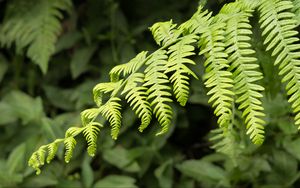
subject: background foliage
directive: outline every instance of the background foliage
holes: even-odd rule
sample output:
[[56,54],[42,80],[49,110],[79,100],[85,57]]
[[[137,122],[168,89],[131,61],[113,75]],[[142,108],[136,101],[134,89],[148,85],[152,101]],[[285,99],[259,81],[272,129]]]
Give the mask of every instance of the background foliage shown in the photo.
[[[118,141],[112,140],[108,128],[101,131],[98,142],[97,155],[92,158],[87,155],[85,141],[79,141],[72,159],[69,164],[65,164],[62,148],[59,148],[58,155],[51,164],[45,165],[41,174],[36,176],[34,170],[27,166],[27,160],[36,147],[62,137],[68,126],[79,123],[80,111],[93,106],[92,89],[97,83],[108,81],[107,73],[115,65],[126,62],[139,52],[146,49],[150,51],[157,48],[148,29],[155,22],[173,19],[175,23],[181,23],[190,17],[200,2],[209,10],[218,11],[226,1],[203,1],[187,0],[175,1],[101,0],[74,1],[70,4],[66,1],[50,1],[54,4],[46,4],[36,8],[37,15],[48,10],[58,2],[66,2],[65,7],[55,21],[43,17],[34,17],[35,23],[27,23],[23,10],[9,13],[11,4],[22,3],[26,6],[32,7],[41,0],[22,1],[18,0],[1,0],[0,5],[0,40],[6,40],[0,50],[0,113],[0,187],[137,187],[185,187],[253,187],[276,188],[299,186],[300,172],[298,168],[300,160],[300,140],[297,135],[297,129],[293,124],[293,118],[277,73],[271,54],[265,52],[257,25],[254,25],[254,35],[252,39],[264,76],[263,82],[266,87],[263,100],[267,117],[266,142],[260,147],[254,146],[246,135],[241,120],[235,123],[241,128],[234,135],[236,142],[232,143],[235,153],[230,157],[216,152],[211,148],[213,141],[208,140],[219,130],[210,131],[217,127],[213,111],[207,104],[208,97],[204,94],[205,89],[200,81],[192,80],[191,93],[186,109],[174,107],[174,119],[171,130],[165,135],[155,136],[156,131],[155,127],[141,133],[136,130],[139,122],[129,107],[123,108],[123,125]],[[48,28],[41,28],[42,24],[57,24],[54,36],[43,35],[47,40],[42,39],[28,46],[28,41],[22,41],[22,35],[27,31],[18,31],[18,26],[12,18],[19,17],[25,20],[21,23],[27,25],[29,33],[37,35],[46,31]],[[20,37],[14,44],[5,33],[5,25],[11,19]],[[43,43],[52,44],[52,48],[44,49]],[[198,65],[196,72],[203,72],[203,67]],[[251,22],[257,23],[256,17]]]

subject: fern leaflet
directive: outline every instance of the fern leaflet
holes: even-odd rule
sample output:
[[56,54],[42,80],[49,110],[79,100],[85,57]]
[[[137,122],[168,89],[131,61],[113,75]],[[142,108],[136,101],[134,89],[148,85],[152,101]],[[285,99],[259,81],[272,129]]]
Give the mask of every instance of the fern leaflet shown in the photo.
[[300,43],[294,44],[300,40],[297,36],[298,32],[294,29],[297,27],[297,23],[294,19],[294,14],[289,11],[293,8],[293,4],[289,1],[281,1],[277,0],[273,1],[269,0],[263,0],[259,8],[261,14],[260,19],[261,27],[263,30],[262,35],[266,36],[264,44],[267,44],[267,50],[272,50],[272,55],[277,57],[274,64],[279,66],[280,71],[278,75],[283,75],[282,82],[287,82],[286,89],[287,93],[290,97],[288,101],[292,104],[292,109],[295,114],[295,124],[300,127],[300,59],[299,61],[300,53],[299,51],[300,47]]

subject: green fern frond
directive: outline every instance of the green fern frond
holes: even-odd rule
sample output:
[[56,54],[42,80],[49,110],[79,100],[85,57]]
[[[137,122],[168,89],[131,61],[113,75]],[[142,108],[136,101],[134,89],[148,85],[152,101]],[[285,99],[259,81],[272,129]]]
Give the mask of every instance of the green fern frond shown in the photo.
[[174,28],[176,28],[176,24],[174,24],[173,25],[172,20],[165,22],[159,22],[155,23],[151,28],[150,26],[150,31],[151,31],[154,38],[156,42],[159,46],[163,46],[177,39],[181,33],[177,30]]
[[0,45],[9,47],[15,43],[18,51],[28,47],[27,56],[35,63],[39,65],[44,74],[46,72],[48,67],[48,63],[51,56],[55,51],[55,46],[58,36],[62,29],[60,21],[63,17],[62,11],[70,11],[72,4],[70,0],[53,0],[49,1],[39,0],[30,0],[26,1],[20,0],[13,0],[8,2],[7,10],[3,24],[0,27]]
[[172,102],[171,98],[172,94],[170,93],[171,87],[167,85],[169,82],[168,78],[164,72],[166,71],[167,59],[168,57],[165,50],[159,50],[154,53],[151,59],[149,59],[145,64],[149,66],[145,70],[145,82],[144,86],[148,88],[147,92],[148,96],[147,100],[151,101],[150,104],[153,108],[153,112],[158,120],[163,129],[156,135],[164,134],[168,129],[171,122],[173,112],[171,107],[168,103]]
[[72,136],[72,137],[76,136],[82,132],[83,131],[83,127],[72,127],[68,128],[65,134],[65,138]]
[[77,142],[76,141],[74,138],[74,137],[71,136],[69,137],[64,140],[65,150],[65,162],[68,163],[69,163],[69,162],[72,157],[75,146]]
[[205,73],[204,78],[205,82],[205,86],[210,89],[207,94],[211,96],[208,102],[211,103],[212,101],[212,107],[215,107],[214,114],[220,118],[218,118],[218,124],[222,127],[227,126],[230,121],[233,98],[234,94],[232,90],[233,86],[232,73],[227,70],[229,66],[227,59],[228,55],[225,51],[225,45],[223,42],[225,38],[224,35],[225,32],[224,29],[226,25],[225,23],[217,23],[211,25],[201,36],[201,40],[199,44],[201,46],[201,50],[199,54],[204,54],[207,58],[204,64],[205,68]]
[[[250,9],[248,12],[244,11],[238,12],[227,21],[226,39],[226,53],[229,54],[228,60],[230,65],[229,71],[233,72],[234,87],[234,91],[237,98],[236,102],[240,103],[239,104],[239,110],[243,110],[243,117],[244,117],[247,129],[248,129],[247,134],[249,134],[252,141],[256,144],[262,144],[264,137],[264,126],[265,122],[260,118],[266,115],[263,112],[262,102],[261,101],[262,95],[260,92],[264,90],[264,88],[256,83],[255,82],[263,78],[262,73],[257,70],[258,67],[257,60],[253,55],[255,52],[251,47],[250,40],[252,39],[248,36],[252,34],[251,27],[249,23],[249,18],[251,15]],[[229,14],[234,10],[235,6],[229,6]]]
[[104,105],[99,108],[100,112],[104,118],[105,117],[108,120],[112,128],[111,129],[111,135],[113,139],[117,139],[120,130],[121,124],[121,114],[120,109],[121,111],[121,105],[118,103],[122,100],[120,98],[116,97],[112,97],[107,101],[105,105]]
[[272,50],[272,55],[277,56],[274,64],[279,66],[279,75],[283,75],[282,82],[287,82],[286,88],[288,96],[290,96],[288,101],[292,104],[292,109],[295,114],[295,124],[300,127],[300,59],[299,61],[300,54],[299,50],[300,48],[300,44],[295,42],[299,42],[299,38],[297,37],[298,33],[295,29],[297,26],[297,22],[294,18],[294,14],[290,12],[294,6],[290,1],[270,0],[263,0],[259,8],[260,12],[260,19],[261,27],[263,30],[262,35],[266,37],[264,42],[267,46],[267,50]]
[[185,106],[186,102],[187,102],[189,94],[189,75],[191,75],[196,78],[198,78],[197,77],[194,72],[189,69],[186,65],[186,64],[190,64],[195,65],[195,62],[187,57],[194,55],[194,48],[191,44],[195,43],[196,41],[197,36],[195,35],[188,35],[178,42],[170,47],[169,48],[169,52],[168,50],[169,57],[167,65],[167,70],[163,73],[171,73],[170,80],[173,85],[173,91],[175,95],[177,100],[180,104],[180,105]]
[[127,93],[125,97],[125,98],[130,105],[141,120],[141,124],[139,127],[139,131],[141,132],[150,124],[152,117],[152,110],[150,104],[147,100],[147,88],[142,86],[142,85],[145,81],[144,80],[144,74],[140,73],[135,73],[131,75],[131,79],[127,81],[127,82],[122,93],[120,94],[124,94]]
[[200,6],[199,7],[195,14],[187,21],[179,26],[179,30],[183,30],[190,34],[201,34],[205,32],[208,28],[212,21],[212,12],[206,11],[208,10],[203,11],[202,8],[204,7]]
[[47,147],[48,151],[48,155],[46,160],[48,164],[49,163],[52,161],[56,154],[58,149],[58,145],[54,140],[54,142],[48,145]]
[[100,111],[100,109],[98,108],[90,108],[92,109],[83,110],[85,111],[81,112],[81,117],[82,125],[85,126],[87,125],[92,121],[99,115]]
[[98,107],[100,107],[102,104],[102,100],[103,94],[110,93],[112,92],[112,95],[116,94],[112,91],[114,91],[121,86],[120,85],[123,83],[123,80],[121,80],[114,82],[100,83],[96,85],[93,89],[93,92],[94,100]]
[[40,164],[43,165],[44,165],[45,161],[45,156],[46,152],[45,147],[43,147],[39,148],[39,150],[37,152],[38,159]]
[[238,145],[237,136],[235,131],[232,128],[228,129],[218,128],[211,131],[211,133],[212,135],[209,140],[214,143],[211,147],[211,148],[216,150],[216,151],[227,155],[232,159],[234,159],[238,157],[239,151],[240,149]]
[[136,57],[132,59],[127,63],[115,66],[110,72],[111,77],[115,77],[116,75],[118,76],[122,74],[122,72],[124,77],[138,70],[144,63],[146,59],[147,52],[145,51],[141,51]]
[[87,140],[88,146],[87,150],[89,155],[93,157],[94,156],[95,156],[97,145],[97,136],[100,131],[99,125],[101,128],[102,126],[103,125],[93,122],[95,123],[90,123],[90,124],[84,127],[83,134]]
[[39,175],[41,172],[40,167],[41,165],[38,158],[37,152],[38,151],[34,152],[31,156],[28,161],[28,165],[35,169],[36,170],[36,174]]

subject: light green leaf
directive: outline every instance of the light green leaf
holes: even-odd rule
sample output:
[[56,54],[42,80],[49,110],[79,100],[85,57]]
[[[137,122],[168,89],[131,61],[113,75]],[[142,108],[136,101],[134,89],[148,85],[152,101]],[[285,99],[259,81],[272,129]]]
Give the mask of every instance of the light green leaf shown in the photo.
[[225,170],[213,164],[206,161],[196,160],[189,160],[185,161],[176,167],[185,175],[193,178],[198,181],[210,183],[216,185],[221,185],[228,186],[229,184],[227,177],[226,179],[227,174],[226,174]]
[[15,115],[13,108],[8,104],[4,102],[1,102],[0,105],[1,118],[0,119],[0,125],[4,125],[10,123],[11,123],[17,120],[18,117],[16,113]]
[[95,183],[96,184],[92,187],[95,188],[137,188],[137,186],[135,184],[135,179],[128,176],[114,175],[111,175],[107,176]]
[[8,173],[11,174],[18,172],[24,168],[25,160],[25,155],[26,147],[25,143],[23,143],[14,148],[14,149],[10,154],[7,161],[6,166],[7,164]]
[[15,90],[6,95],[3,100],[9,105],[10,105],[13,111],[17,116],[17,117],[21,119],[23,124],[26,124],[34,120],[38,120],[44,116],[42,102],[41,98],[35,98],[35,99],[23,92]]

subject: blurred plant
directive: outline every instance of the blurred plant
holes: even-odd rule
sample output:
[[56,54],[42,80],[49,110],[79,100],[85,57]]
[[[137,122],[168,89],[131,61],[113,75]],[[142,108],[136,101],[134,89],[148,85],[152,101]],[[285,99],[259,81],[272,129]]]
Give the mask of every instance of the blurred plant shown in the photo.
[[[299,158],[297,130],[291,117],[292,112],[296,111],[297,101],[294,101],[291,109],[285,98],[296,88],[286,93],[279,82],[281,78],[274,73],[282,74],[285,66],[275,67],[272,63],[277,60],[266,51],[263,42],[265,37],[270,49],[278,38],[272,36],[282,28],[286,34],[276,46],[283,49],[288,48],[295,50],[295,30],[298,13],[297,1],[293,1],[294,6],[288,1],[271,1],[239,1],[222,6],[224,1],[200,1],[201,6],[220,14],[213,16],[210,12],[200,8],[191,19],[178,26],[173,22],[182,22],[188,15],[181,10],[193,10],[197,5],[187,0],[179,3],[161,2],[149,2],[145,10],[145,4],[137,1],[100,1],[92,0],[85,2],[74,1],[73,5],[67,3],[65,8],[35,0],[31,0],[28,4],[20,1],[3,1],[7,4],[3,7],[0,0],[0,9],[6,8],[2,29],[2,40],[6,40],[5,36],[13,36],[9,47],[7,42],[0,40],[9,50],[3,50],[0,56],[0,82],[2,79],[0,108],[2,113],[0,124],[0,146],[2,150],[0,161],[1,172],[8,172],[0,174],[0,187],[22,186],[27,187],[179,187],[290,187],[299,185],[299,173],[298,168]],[[54,50],[37,52],[44,61],[37,61],[29,53],[30,48],[35,45],[35,39],[42,30],[34,25],[30,26],[30,20],[19,26],[36,28],[27,44],[22,46],[22,34],[8,35],[9,27],[20,27],[16,25],[6,25],[18,16],[19,2],[33,10],[27,14],[37,14],[31,17],[24,16],[19,19],[32,19],[39,22],[46,14],[55,20],[56,30],[51,30],[50,35],[54,35],[49,45],[55,46]],[[66,138],[56,140],[52,143],[41,147],[33,156],[36,161],[31,164],[37,168],[46,161],[52,161],[39,176],[35,176],[32,169],[26,166],[26,161],[36,146],[63,136],[67,125],[77,125],[67,130]],[[211,131],[208,137],[204,137],[211,128],[210,126],[198,126],[216,124],[207,104],[210,99],[214,102],[220,127]],[[150,28],[160,49],[156,49],[145,31],[150,23],[156,23]],[[293,59],[296,64],[296,52],[285,54],[285,50],[279,50],[276,54],[275,47],[273,54]],[[152,114],[156,116],[164,134],[155,138],[156,126],[147,125],[158,125],[152,120]],[[109,139],[108,130],[99,128],[107,122],[112,124],[112,137],[120,139],[116,141]],[[220,80],[224,87],[219,88],[212,70],[217,70],[224,79]],[[91,91],[94,85],[94,98],[98,107],[82,111],[80,120],[80,111],[93,106]],[[259,27],[270,21],[275,29],[267,27],[261,32]],[[259,145],[266,136],[264,144],[260,147],[253,145],[246,134],[250,134],[251,140]],[[57,143],[65,143],[67,150],[66,155]],[[143,49],[150,49],[153,53],[143,51],[130,61],[128,60]],[[282,20],[276,24],[272,18],[276,13]],[[140,132],[148,127],[143,134],[138,134],[134,129],[138,123]],[[30,60],[39,65],[44,75],[39,72]],[[17,13],[8,14],[15,3]],[[255,113],[246,112],[249,106],[254,106]],[[180,105],[185,106],[184,110],[171,101],[177,100]],[[170,17],[174,19],[167,22],[156,22]],[[90,159],[83,151],[87,144]],[[193,79],[202,74],[205,81]],[[200,56],[194,56],[198,51],[196,45],[200,45]],[[262,125],[266,125],[266,135],[262,134]],[[108,82],[107,73],[110,69],[111,82]],[[283,79],[289,78],[293,71],[289,71]],[[34,7],[49,7],[50,13],[43,9]],[[16,46],[17,56],[10,50]],[[293,77],[286,80],[293,85],[294,81]],[[103,118],[95,118],[98,113],[103,114]],[[209,147],[216,149],[220,153],[214,153]],[[205,93],[213,94],[209,100]],[[273,13],[269,6],[276,7]],[[69,161],[68,165],[63,164],[63,160]],[[22,50],[28,52],[23,57]],[[60,16],[52,14],[52,10]],[[288,62],[286,70],[291,66]],[[112,92],[112,96],[104,92]],[[262,113],[267,115],[262,119]],[[74,134],[78,134],[75,141]],[[290,11],[296,13],[295,17]],[[268,42],[268,38],[274,39]]]

